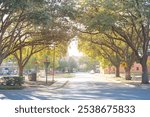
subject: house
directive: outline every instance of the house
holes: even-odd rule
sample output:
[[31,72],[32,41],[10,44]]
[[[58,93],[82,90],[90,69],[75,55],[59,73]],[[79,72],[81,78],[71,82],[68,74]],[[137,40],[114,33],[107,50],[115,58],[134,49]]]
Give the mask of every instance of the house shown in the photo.
[[[142,68],[141,64],[135,62],[132,67],[131,69],[131,73],[137,73],[141,74],[142,72]],[[103,69],[104,74],[115,74],[115,69],[117,69],[113,66],[109,66],[109,67]],[[147,64],[148,68],[148,73],[150,73],[150,56],[149,56]],[[125,73],[124,67],[120,66],[120,73]]]

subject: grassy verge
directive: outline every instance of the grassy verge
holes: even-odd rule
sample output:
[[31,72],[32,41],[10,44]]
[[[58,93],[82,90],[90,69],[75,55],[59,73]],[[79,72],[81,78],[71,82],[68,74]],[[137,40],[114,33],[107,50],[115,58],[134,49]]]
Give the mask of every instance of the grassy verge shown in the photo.
[[55,74],[55,78],[71,78],[75,77],[75,75],[71,73],[69,74],[70,73],[65,73],[63,74]]
[[0,85],[0,90],[20,90],[24,88],[23,86],[8,86]]

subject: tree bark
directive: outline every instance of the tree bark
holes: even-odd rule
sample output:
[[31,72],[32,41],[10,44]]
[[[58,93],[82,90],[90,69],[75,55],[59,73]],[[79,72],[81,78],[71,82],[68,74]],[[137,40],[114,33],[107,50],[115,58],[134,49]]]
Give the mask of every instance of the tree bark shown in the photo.
[[2,64],[3,60],[4,59],[0,58],[0,66]]
[[116,67],[116,77],[120,77],[120,65],[114,67]]
[[125,70],[125,79],[127,80],[131,80],[131,67],[126,67]]
[[147,67],[146,61],[142,61],[144,62],[141,62],[142,70],[142,84],[149,84],[148,70]]
[[24,67],[22,65],[18,65],[19,69],[19,76],[23,76],[23,71]]

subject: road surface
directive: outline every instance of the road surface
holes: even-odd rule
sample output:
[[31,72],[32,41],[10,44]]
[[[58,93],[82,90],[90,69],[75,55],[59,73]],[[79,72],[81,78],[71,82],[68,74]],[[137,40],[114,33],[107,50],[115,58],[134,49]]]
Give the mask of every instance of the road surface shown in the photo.
[[22,90],[0,90],[0,99],[3,100],[149,100],[150,98],[150,88],[146,86],[140,86],[130,85],[118,82],[110,81],[109,81],[101,75],[96,74],[82,73],[77,73],[75,77],[76,78],[65,79],[63,78],[59,78],[58,81],[51,86],[47,87],[48,86],[29,87]]

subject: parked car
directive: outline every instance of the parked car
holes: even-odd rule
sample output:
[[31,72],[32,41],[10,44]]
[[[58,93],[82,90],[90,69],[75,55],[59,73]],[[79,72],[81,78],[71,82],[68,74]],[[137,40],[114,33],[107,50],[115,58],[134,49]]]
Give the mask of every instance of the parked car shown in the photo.
[[90,73],[93,74],[95,73],[94,70],[91,70]]

